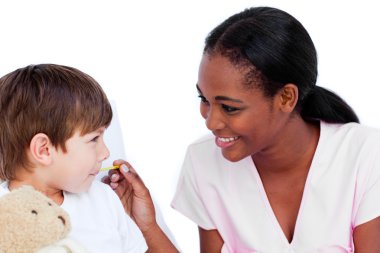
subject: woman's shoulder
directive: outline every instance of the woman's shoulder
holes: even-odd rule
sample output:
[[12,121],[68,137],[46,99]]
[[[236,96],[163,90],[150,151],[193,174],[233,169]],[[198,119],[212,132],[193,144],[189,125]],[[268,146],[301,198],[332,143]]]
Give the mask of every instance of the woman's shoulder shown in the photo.
[[349,146],[353,148],[358,148],[360,149],[368,147],[369,148],[380,147],[380,129],[356,123],[337,124],[333,124],[321,122],[321,134],[322,138],[326,139],[330,146],[334,146],[334,144],[341,146],[343,143],[345,146]]
[[200,137],[191,143],[190,146],[205,145],[211,145],[209,144],[214,143],[215,138],[216,137],[211,134],[208,134],[204,135]]
[[380,137],[380,129],[352,122],[353,123],[339,124],[335,124],[331,123],[321,122],[321,129],[331,134],[338,135],[349,135],[358,138],[363,138]]
[[215,163],[226,162],[227,160],[223,158],[223,156],[220,148],[216,145],[215,141],[215,137],[211,134],[200,137],[189,145],[187,149],[187,156],[194,162],[198,161],[199,162],[203,164],[208,163],[214,164]]
[[215,138],[212,134],[208,134],[203,136],[202,136],[197,139],[191,143],[188,147],[188,150],[195,151],[206,152],[210,152],[211,150],[215,150],[217,147],[215,143]]

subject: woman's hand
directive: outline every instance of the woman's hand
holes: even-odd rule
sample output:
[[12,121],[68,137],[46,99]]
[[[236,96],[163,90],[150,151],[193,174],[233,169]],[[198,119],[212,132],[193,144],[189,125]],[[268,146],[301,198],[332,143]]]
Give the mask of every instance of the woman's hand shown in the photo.
[[143,234],[153,227],[157,226],[155,218],[155,211],[152,199],[147,188],[140,177],[129,163],[123,160],[117,160],[112,164],[120,166],[119,170],[110,170],[107,176],[102,179],[103,182],[110,185],[113,190],[117,193],[123,205],[126,212],[135,222],[142,232]]
[[117,193],[123,205],[126,212],[135,222],[141,231],[145,239],[148,246],[148,253],[177,253],[179,252],[156,222],[154,205],[149,191],[139,176],[130,164],[123,160],[117,160],[112,164],[120,166],[119,170],[113,170],[109,171],[108,175],[102,179],[103,182],[110,185],[113,190]]

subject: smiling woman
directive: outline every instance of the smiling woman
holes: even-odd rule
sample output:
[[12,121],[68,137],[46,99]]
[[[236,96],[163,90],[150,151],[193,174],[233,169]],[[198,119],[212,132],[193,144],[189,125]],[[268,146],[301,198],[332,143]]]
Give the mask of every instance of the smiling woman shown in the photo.
[[380,189],[380,145],[380,131],[359,125],[358,117],[347,103],[334,93],[316,85],[317,75],[317,55],[311,38],[299,21],[289,14],[279,9],[267,7],[257,7],[245,10],[230,17],[218,26],[208,35],[199,69],[197,88],[201,99],[200,110],[208,128],[214,136],[203,138],[190,145],[183,166],[176,194],[172,203],[173,207],[194,221],[199,227],[201,252],[209,253],[218,252],[337,252],[379,252],[380,242],[376,239],[380,234],[380,204],[376,204]]

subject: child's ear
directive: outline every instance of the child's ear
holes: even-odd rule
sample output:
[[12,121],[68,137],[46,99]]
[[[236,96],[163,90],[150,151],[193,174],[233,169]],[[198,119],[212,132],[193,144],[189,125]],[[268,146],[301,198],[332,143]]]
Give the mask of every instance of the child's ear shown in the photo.
[[280,109],[284,112],[288,112],[289,113],[293,111],[297,103],[298,99],[298,88],[296,85],[292,84],[287,84],[279,91],[278,96],[279,105]]
[[34,135],[30,143],[29,151],[32,158],[36,162],[45,165],[47,165],[51,163],[52,156],[52,152],[54,147],[51,143],[50,139],[49,138],[46,134],[42,133],[37,133],[39,134]]

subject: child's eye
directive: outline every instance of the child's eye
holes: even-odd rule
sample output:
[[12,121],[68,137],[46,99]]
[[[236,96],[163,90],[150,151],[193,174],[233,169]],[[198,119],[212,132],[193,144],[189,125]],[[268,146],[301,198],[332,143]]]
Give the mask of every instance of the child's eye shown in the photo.
[[94,142],[98,142],[97,141],[99,137],[100,136],[96,136],[90,141]]
[[222,107],[224,111],[228,113],[232,113],[237,111],[241,109],[234,107],[233,107],[223,104],[222,103]]
[[201,103],[203,103],[207,104],[208,102],[204,96],[201,95],[197,96],[201,99]]

